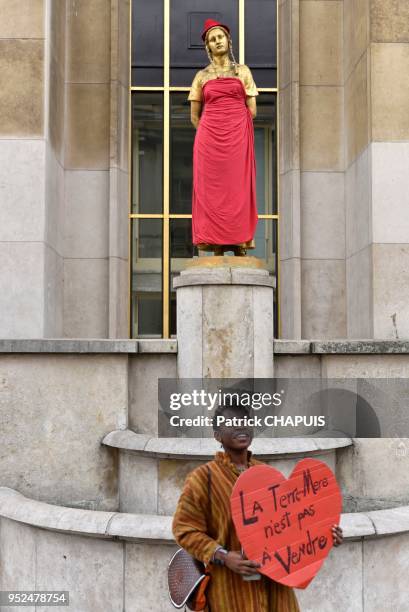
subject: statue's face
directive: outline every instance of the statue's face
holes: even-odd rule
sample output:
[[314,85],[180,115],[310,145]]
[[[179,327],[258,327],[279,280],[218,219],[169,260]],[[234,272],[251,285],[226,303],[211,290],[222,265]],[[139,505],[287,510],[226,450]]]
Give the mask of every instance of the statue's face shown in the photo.
[[226,54],[228,51],[228,38],[224,30],[220,28],[213,28],[209,33],[207,38],[207,42],[209,49],[213,56],[222,55]]

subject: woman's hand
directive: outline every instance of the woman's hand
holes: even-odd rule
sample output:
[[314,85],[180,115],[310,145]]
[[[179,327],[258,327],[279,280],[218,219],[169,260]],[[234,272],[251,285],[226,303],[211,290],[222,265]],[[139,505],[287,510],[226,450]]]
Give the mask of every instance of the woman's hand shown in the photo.
[[257,111],[256,98],[254,97],[247,96],[246,100],[246,104],[250,111],[250,112],[252,119],[255,119],[257,115]]
[[343,532],[342,528],[338,525],[333,525],[332,530],[333,540],[333,544],[335,548],[343,543]]
[[232,551],[223,557],[225,561],[225,566],[235,573],[242,575],[253,575],[259,573],[257,569],[261,565],[251,561],[243,558],[241,552],[237,551]]
[[201,113],[202,107],[202,103],[199,101],[194,100],[192,101],[191,102],[191,121],[195,128],[196,129],[197,129],[199,124]]

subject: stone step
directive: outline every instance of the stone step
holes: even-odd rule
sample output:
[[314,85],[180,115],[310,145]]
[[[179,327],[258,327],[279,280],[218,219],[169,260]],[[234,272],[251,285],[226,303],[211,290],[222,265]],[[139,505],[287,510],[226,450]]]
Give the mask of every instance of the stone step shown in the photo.
[[[159,515],[173,514],[186,477],[194,469],[204,462],[211,460],[220,448],[213,438],[196,439],[180,438],[157,438],[135,433],[130,430],[118,430],[109,433],[103,440],[104,445],[119,449],[119,507],[121,512],[144,513]],[[299,460],[305,457],[313,457],[326,462],[335,473],[336,466],[336,449],[349,447],[352,443],[349,438],[283,438],[267,439],[255,438],[252,444],[252,451],[256,457],[281,471],[284,475],[288,476]]]

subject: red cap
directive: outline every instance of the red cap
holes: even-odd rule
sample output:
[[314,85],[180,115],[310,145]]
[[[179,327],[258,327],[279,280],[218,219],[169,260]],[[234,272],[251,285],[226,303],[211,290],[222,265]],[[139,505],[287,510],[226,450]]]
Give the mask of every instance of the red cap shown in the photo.
[[202,38],[205,42],[207,32],[211,29],[217,27],[223,28],[225,30],[230,34],[230,29],[225,25],[219,22],[212,19],[208,19],[205,21],[204,28],[202,34]]

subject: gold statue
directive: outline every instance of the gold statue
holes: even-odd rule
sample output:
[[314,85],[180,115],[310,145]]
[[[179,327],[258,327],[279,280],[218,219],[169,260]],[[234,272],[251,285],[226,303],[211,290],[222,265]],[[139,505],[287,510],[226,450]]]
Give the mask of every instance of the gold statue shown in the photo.
[[229,27],[210,19],[205,24],[202,35],[210,62],[208,66],[195,75],[188,98],[191,103],[191,120],[196,130],[193,157],[193,178],[192,223],[193,243],[201,250],[214,251],[214,255],[223,255],[224,251],[233,250],[235,255],[244,256],[249,248],[254,248],[254,236],[257,223],[256,192],[256,178],[253,119],[256,115],[256,97],[258,93],[249,68],[245,65],[238,65],[234,57]]

